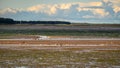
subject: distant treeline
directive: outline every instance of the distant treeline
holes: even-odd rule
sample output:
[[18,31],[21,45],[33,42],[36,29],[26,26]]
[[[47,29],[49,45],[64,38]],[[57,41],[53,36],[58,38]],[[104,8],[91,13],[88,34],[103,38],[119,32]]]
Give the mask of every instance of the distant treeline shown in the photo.
[[16,21],[12,19],[8,18],[0,18],[0,24],[72,24],[70,22],[62,21]]

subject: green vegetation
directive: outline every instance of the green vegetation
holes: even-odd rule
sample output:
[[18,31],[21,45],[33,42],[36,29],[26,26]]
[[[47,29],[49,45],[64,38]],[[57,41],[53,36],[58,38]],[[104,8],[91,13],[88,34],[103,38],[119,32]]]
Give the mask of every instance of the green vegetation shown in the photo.
[[120,56],[120,50],[110,50],[106,51],[108,50],[100,51],[86,51],[82,49],[82,50],[77,48],[77,51],[76,49],[72,50],[43,50],[32,49],[22,50],[16,50],[4,49],[0,49],[0,67],[8,68],[8,67],[12,68],[10,67],[17,67],[21,66],[32,67],[34,68],[35,67],[45,68],[50,67],[59,67],[61,66],[63,68],[72,68],[76,67],[78,68],[85,67],[89,66],[90,68],[93,67],[91,68],[99,67],[101,68],[106,67],[119,66]]
[[0,36],[15,35],[21,35],[19,34],[24,35],[42,35],[57,36],[62,36],[60,35],[69,36],[88,36],[103,37],[120,37],[120,31],[113,31],[103,30],[105,31],[101,30],[64,30],[63,29],[59,30],[61,29],[57,30],[59,29],[53,30],[49,30],[45,29],[47,30],[42,29],[44,30],[40,29],[42,30],[37,29],[33,30],[35,29],[31,29],[19,30],[12,30],[0,29]]

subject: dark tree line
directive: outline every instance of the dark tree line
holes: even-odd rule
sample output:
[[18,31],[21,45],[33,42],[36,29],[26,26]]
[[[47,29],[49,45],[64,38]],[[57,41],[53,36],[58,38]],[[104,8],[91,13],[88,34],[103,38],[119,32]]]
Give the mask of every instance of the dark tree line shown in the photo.
[[0,18],[0,24],[72,24],[70,22],[60,21],[14,21],[13,19],[7,18]]
[[0,24],[14,24],[15,21],[13,19],[7,18],[0,18]]

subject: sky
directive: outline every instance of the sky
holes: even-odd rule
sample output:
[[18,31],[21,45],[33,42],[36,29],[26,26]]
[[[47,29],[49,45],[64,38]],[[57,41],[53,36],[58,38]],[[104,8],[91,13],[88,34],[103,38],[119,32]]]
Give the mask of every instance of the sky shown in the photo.
[[120,0],[0,0],[0,17],[9,18],[11,18],[15,20],[19,20],[34,21],[66,21],[74,22],[85,23],[116,23],[120,24]]

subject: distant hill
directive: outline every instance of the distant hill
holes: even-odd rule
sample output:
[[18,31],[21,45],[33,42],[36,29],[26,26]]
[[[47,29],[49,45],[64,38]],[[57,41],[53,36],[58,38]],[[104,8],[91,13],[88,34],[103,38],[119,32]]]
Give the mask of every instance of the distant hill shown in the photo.
[[12,19],[8,18],[0,18],[0,24],[72,24],[70,22],[62,21],[16,21]]

